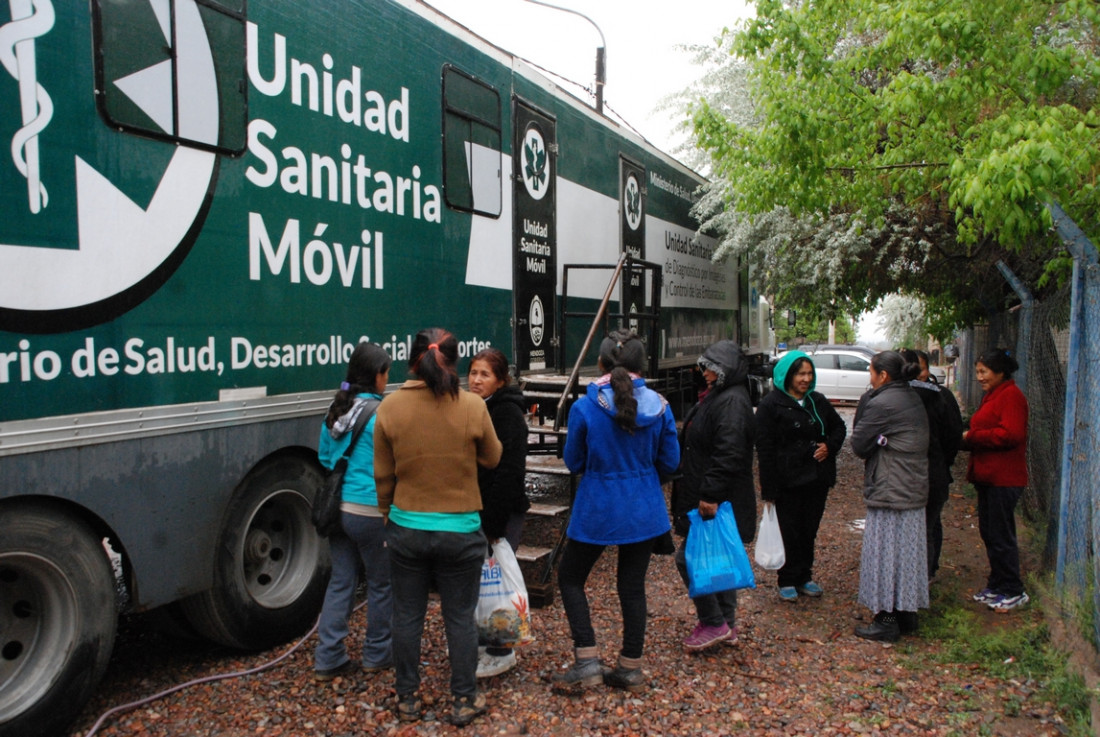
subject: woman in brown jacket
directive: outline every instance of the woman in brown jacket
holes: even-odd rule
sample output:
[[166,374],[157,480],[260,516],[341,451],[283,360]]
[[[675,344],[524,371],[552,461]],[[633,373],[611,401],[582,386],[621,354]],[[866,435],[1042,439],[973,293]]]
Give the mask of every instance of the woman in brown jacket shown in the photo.
[[453,702],[452,723],[463,727],[485,711],[485,699],[477,690],[478,639],[475,612],[487,542],[481,528],[477,466],[492,468],[498,464],[502,450],[483,399],[460,389],[456,371],[457,343],[454,335],[434,327],[417,333],[410,355],[410,371],[415,376],[383,401],[376,414],[374,464],[379,508],[387,518],[387,544],[390,555],[394,601],[393,644],[399,719],[417,721],[421,713],[419,661],[421,640],[430,585],[435,582],[440,598],[450,656]]

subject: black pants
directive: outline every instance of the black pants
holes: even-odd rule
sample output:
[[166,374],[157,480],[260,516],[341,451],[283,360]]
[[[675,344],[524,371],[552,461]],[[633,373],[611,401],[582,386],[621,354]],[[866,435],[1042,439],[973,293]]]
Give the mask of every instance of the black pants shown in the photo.
[[[617,591],[623,618],[623,629],[621,655],[627,658],[639,658],[643,655],[647,614],[645,579],[655,539],[618,546]],[[596,646],[596,641],[588,601],[584,587],[590,573],[606,546],[580,542],[569,538],[566,544],[558,571],[559,588],[575,648]]]
[[820,483],[782,490],[775,500],[775,507],[785,552],[785,564],[778,572],[778,587],[800,586],[812,580],[816,537],[823,514],[829,489]]
[[1019,552],[1015,524],[1015,508],[1023,491],[1023,487],[994,487],[975,484],[978,500],[979,532],[986,549],[990,570],[987,587],[997,593],[1007,596],[1023,594],[1024,588],[1020,572]]
[[930,488],[929,500],[926,509],[926,542],[928,561],[928,573],[929,579],[933,578],[938,570],[943,540],[942,512],[947,501],[949,492],[947,487],[940,488]]

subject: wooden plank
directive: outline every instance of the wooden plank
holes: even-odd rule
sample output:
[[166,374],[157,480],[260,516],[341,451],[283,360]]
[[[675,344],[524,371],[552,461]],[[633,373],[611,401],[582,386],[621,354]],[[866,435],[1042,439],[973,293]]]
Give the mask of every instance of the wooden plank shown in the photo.
[[528,562],[534,562],[548,555],[552,552],[551,548],[538,547],[528,546],[521,544],[515,552],[517,560]]
[[555,517],[569,509],[568,505],[554,505],[538,503],[532,503],[526,513],[538,516]]

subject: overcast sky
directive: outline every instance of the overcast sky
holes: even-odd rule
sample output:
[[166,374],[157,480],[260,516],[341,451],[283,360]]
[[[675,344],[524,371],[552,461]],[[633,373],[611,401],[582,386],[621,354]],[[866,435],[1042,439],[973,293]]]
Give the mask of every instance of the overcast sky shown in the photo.
[[[559,0],[552,4],[577,10],[592,20],[603,33],[607,63],[604,103],[661,150],[669,151],[680,138],[674,131],[676,123],[667,113],[654,113],[658,101],[669,94],[683,90],[699,77],[701,69],[690,62],[690,55],[676,49],[682,45],[712,44],[724,27],[732,27],[753,12],[744,0],[680,0],[670,3],[644,3],[637,0]],[[576,15],[522,0],[425,0],[429,4],[500,47],[572,81],[594,89],[596,47],[600,46],[600,35],[592,24]]]

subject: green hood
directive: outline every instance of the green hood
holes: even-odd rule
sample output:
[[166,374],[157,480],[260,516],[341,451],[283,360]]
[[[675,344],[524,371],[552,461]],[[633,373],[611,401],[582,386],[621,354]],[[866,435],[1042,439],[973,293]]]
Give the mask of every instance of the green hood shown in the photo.
[[[798,359],[803,358],[807,359],[812,363],[812,358],[807,354],[798,350],[791,350],[786,353],[777,363],[773,371],[773,386],[789,396],[791,396],[785,387],[787,375],[791,367]],[[816,386],[816,366],[814,376],[810,384],[808,391],[814,391]]]

